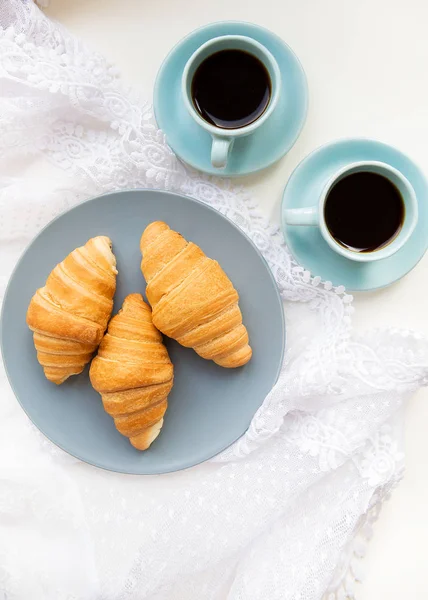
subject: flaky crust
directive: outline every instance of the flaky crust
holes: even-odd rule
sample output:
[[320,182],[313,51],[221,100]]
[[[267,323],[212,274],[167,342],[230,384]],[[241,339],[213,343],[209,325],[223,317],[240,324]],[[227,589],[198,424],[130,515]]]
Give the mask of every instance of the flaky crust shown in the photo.
[[43,368],[46,378],[57,384],[61,384],[69,377],[82,371],[101,341],[113,308],[113,298],[116,286],[116,260],[112,252],[110,238],[103,236],[98,236],[89,240],[84,246],[76,249],[54,268],[48,277],[45,286],[37,290],[30,303],[27,313],[27,323],[32,331],[38,359]]
[[221,366],[231,368],[242,366],[250,360],[252,353],[246,328],[242,323],[242,316],[238,304],[239,296],[230,280],[217,262],[207,257],[199,247],[191,242],[187,242],[181,235],[162,222],[154,222],[147,227],[142,236],[140,246],[143,256],[141,268],[147,283],[146,293],[153,310],[153,323],[164,334],[175,339],[184,346],[193,348],[201,357],[212,360]]
[[167,397],[173,385],[173,367],[165,347],[162,342],[162,336],[153,324],[150,307],[144,302],[140,294],[131,294],[126,298],[120,311],[109,323],[108,330],[101,343],[97,355],[91,363],[90,378],[94,389],[100,393],[105,410],[112,416],[119,432],[130,439],[131,444],[139,450],[146,450],[158,435],[163,423],[163,419],[167,406]]

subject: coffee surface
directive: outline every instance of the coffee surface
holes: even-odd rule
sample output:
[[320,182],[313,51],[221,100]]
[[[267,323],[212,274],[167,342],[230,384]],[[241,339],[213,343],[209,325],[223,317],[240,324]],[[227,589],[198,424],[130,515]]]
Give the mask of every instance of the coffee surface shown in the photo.
[[211,55],[200,64],[193,77],[191,93],[194,104],[201,116],[208,122],[216,127],[228,129],[240,128],[249,125],[260,117],[268,106],[271,93],[271,84],[269,74],[266,68],[260,60],[250,53],[239,50],[222,50]]
[[399,191],[394,184],[380,174],[369,172],[359,172],[348,175],[336,183],[331,189],[325,202],[324,213],[327,228],[338,243],[350,250],[357,252],[371,252],[381,248],[394,239],[402,227],[405,211],[403,200]]

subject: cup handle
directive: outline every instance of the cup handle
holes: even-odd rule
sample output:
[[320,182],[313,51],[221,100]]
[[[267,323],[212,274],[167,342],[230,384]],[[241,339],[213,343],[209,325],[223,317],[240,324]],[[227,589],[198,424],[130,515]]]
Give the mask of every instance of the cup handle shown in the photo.
[[312,207],[308,207],[296,209],[284,209],[284,217],[285,223],[289,225],[306,226],[317,226],[319,223],[319,210],[317,205]]
[[227,167],[226,166],[229,152],[232,148],[234,140],[233,138],[225,138],[217,137],[213,136],[212,148],[211,153],[211,162],[214,167],[219,169]]

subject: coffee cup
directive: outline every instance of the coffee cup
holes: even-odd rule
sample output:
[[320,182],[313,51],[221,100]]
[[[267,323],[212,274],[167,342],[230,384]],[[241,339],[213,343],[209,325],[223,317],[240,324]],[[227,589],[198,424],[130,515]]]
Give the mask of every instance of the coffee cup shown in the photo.
[[289,225],[318,227],[325,241],[337,253],[353,261],[368,262],[379,260],[391,256],[404,246],[416,227],[418,216],[418,206],[415,192],[411,184],[401,172],[386,163],[374,161],[362,161],[349,164],[339,170],[331,177],[322,190],[316,206],[284,210],[284,221]]
[[235,140],[253,133],[264,124],[274,110],[279,98],[281,79],[279,67],[273,55],[261,44],[250,37],[237,35],[226,35],[211,39],[199,47],[191,56],[185,66],[182,77],[182,91],[184,102],[189,113],[200,127],[212,136],[211,161],[213,166],[219,169],[225,168]]

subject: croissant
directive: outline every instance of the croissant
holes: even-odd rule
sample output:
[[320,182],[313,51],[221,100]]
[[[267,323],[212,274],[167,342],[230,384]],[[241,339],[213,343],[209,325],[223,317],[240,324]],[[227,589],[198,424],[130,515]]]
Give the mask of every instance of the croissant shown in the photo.
[[27,313],[27,323],[32,331],[38,360],[42,366],[47,379],[57,384],[61,384],[70,376],[80,373],[91,358],[102,338],[113,308],[113,297],[116,286],[116,259],[112,252],[110,238],[103,236],[99,236],[91,239],[83,246],[76,249],[54,268],[48,277],[45,286],[37,290],[30,303]]
[[164,334],[175,339],[184,346],[193,348],[201,357],[212,360],[220,366],[231,368],[242,366],[250,360],[252,352],[247,331],[242,322],[242,315],[238,305],[239,296],[233,285],[216,260],[208,258],[200,248],[192,242],[188,242],[178,233],[162,222],[153,222],[146,228],[141,238],[140,246],[143,256],[141,268],[147,282],[146,294],[153,311],[153,323]]
[[162,342],[162,336],[152,323],[150,307],[144,302],[140,294],[130,294],[125,300],[121,310],[109,323],[108,330],[99,347],[98,355],[93,359],[90,369],[90,379],[94,389],[101,394],[104,408],[114,419],[115,425],[119,432],[130,439],[131,444],[139,450],[146,450],[159,434],[163,423],[163,417],[167,408],[167,397],[173,385],[173,367],[166,349]]

